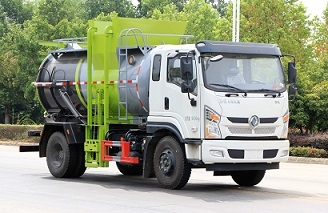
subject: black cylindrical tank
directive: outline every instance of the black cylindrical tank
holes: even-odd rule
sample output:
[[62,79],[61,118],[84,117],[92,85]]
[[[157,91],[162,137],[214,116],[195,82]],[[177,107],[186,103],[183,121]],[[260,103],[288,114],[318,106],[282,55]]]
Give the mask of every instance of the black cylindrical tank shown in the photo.
[[[48,55],[41,64],[36,81],[39,98],[44,108],[50,113],[63,112],[67,108],[59,93],[59,89],[67,91],[73,105],[82,115],[86,115],[87,101],[87,84],[89,84],[87,77],[87,51],[82,48],[77,50],[70,50],[66,51],[62,50]],[[133,56],[136,62],[130,65],[126,60],[122,60],[120,70],[111,71],[110,77],[109,82],[103,82],[103,70],[93,71],[92,84],[102,83],[109,84],[112,88],[109,93],[109,102],[110,113],[118,114],[119,105],[125,107],[130,115],[140,117],[148,116],[149,106],[149,100],[148,95],[149,85],[150,57],[145,56],[141,53],[136,52]]]

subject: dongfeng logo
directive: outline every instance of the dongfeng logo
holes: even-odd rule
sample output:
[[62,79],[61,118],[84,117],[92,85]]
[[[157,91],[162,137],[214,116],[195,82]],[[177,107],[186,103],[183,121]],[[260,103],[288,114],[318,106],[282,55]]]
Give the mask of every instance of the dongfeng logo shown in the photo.
[[249,125],[254,128],[259,125],[260,121],[261,120],[257,117],[259,116],[254,115],[250,117],[248,121]]

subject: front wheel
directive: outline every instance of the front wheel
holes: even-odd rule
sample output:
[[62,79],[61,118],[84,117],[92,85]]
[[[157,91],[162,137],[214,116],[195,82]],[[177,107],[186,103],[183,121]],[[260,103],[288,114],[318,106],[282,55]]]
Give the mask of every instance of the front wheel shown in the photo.
[[154,169],[156,177],[159,183],[163,188],[172,189],[179,189],[185,186],[190,178],[191,170],[190,166],[186,159],[183,146],[174,138],[170,136],[166,136],[160,140],[156,147],[154,155]]
[[264,176],[266,171],[264,170],[252,170],[250,171],[236,171],[231,174],[232,178],[238,185],[243,186],[253,186],[258,184],[259,183],[260,183]]

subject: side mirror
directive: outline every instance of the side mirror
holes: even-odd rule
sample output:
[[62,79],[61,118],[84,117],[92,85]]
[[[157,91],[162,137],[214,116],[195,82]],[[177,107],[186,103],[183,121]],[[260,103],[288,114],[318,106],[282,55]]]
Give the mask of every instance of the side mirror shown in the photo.
[[181,92],[184,93],[188,93],[188,97],[190,101],[191,106],[195,106],[197,105],[197,101],[193,98],[190,97],[190,93],[194,91],[195,87],[194,83],[191,81],[185,81],[181,83]]
[[293,84],[297,83],[296,82],[296,70],[295,63],[293,62],[288,62],[288,83]]
[[180,61],[181,77],[181,79],[185,81],[189,81],[193,79],[193,61],[192,57],[185,56],[181,56]]
[[181,83],[181,92],[184,93],[190,93],[194,91],[195,87],[192,81],[185,81]]
[[288,65],[288,83],[290,84],[288,89],[289,97],[291,98],[289,98],[292,102],[295,99],[296,95],[297,88],[296,87],[296,78],[297,74],[296,71],[295,62],[289,62]]
[[288,89],[289,100],[291,101],[295,100],[296,94],[297,89],[294,84],[291,84]]

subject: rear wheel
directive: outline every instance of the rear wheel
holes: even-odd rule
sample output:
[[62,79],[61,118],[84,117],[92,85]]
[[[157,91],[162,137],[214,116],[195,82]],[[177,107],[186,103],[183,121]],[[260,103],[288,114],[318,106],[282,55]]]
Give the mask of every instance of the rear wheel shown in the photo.
[[266,171],[264,170],[253,170],[251,171],[236,171],[231,174],[232,178],[238,185],[243,186],[253,186],[258,184],[259,183],[260,183],[264,176]]
[[49,138],[46,150],[46,157],[47,165],[51,174],[55,177],[57,178],[72,177],[72,175],[76,172],[77,152],[76,148],[72,145],[69,145],[64,134],[60,132],[54,132]]
[[156,177],[158,181],[163,188],[172,189],[179,189],[185,186],[190,178],[191,170],[190,166],[185,157],[184,149],[182,145],[174,138],[170,136],[166,136],[160,140],[156,147],[154,155],[154,169]]
[[73,147],[76,148],[77,155],[77,159],[76,163],[75,170],[72,175],[71,177],[79,177],[83,175],[86,170],[85,163],[85,159],[84,144],[77,144]]
[[138,176],[142,175],[143,171],[143,167],[140,165],[123,164],[118,162],[116,164],[118,169],[123,175],[132,176]]

